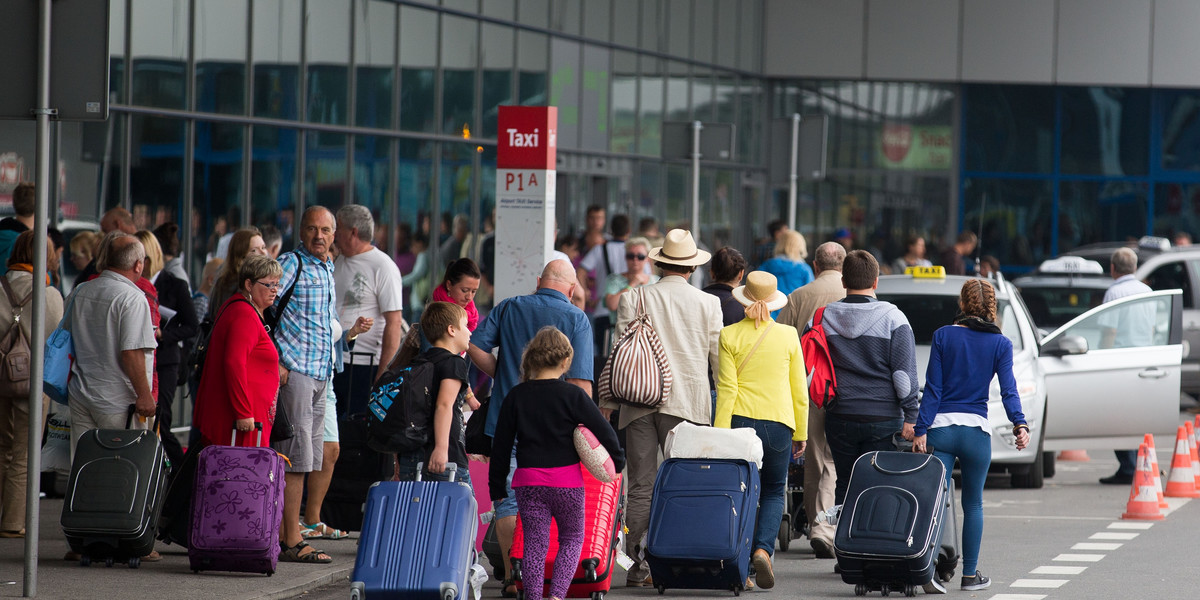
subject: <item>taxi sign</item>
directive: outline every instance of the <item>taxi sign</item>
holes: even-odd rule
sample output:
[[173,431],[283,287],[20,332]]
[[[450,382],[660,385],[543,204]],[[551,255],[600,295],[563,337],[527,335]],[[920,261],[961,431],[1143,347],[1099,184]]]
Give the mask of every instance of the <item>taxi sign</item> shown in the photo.
[[945,270],[943,266],[912,266],[906,268],[904,273],[911,276],[915,279],[945,279],[946,275]]
[[1077,256],[1063,256],[1057,258],[1044,261],[1038,268],[1038,273],[1049,274],[1083,274],[1104,275],[1104,270],[1102,265],[1096,261]]

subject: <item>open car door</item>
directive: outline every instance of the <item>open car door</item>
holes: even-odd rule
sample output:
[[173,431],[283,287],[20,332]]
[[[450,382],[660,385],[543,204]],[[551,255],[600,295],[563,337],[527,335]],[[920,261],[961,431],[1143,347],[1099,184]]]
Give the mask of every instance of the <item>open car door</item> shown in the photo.
[[1172,439],[1179,420],[1180,368],[1182,356],[1182,294],[1176,289],[1129,296],[1091,309],[1046,336],[1041,343],[1039,361],[1044,371],[1047,394],[1044,449],[1137,449],[1146,432]]

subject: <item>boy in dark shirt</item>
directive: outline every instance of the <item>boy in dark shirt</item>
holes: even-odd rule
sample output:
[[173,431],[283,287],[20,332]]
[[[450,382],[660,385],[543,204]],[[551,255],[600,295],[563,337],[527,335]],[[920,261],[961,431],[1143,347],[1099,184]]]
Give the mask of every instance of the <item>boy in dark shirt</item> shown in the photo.
[[429,349],[417,356],[414,362],[427,361],[434,364],[433,388],[429,390],[435,406],[430,441],[424,450],[397,455],[397,473],[400,480],[416,480],[418,463],[424,463],[422,480],[448,481],[447,463],[457,464],[456,481],[469,482],[467,452],[466,454],[462,405],[470,388],[467,383],[468,365],[461,355],[468,348],[471,333],[468,328],[466,311],[456,304],[447,302],[432,302],[425,308],[420,320],[421,330],[431,344]]

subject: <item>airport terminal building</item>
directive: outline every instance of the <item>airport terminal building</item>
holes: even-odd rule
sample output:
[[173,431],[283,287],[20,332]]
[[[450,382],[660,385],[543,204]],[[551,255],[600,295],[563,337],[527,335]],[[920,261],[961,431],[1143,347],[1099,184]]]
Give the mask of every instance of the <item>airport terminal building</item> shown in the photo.
[[[890,259],[909,235],[924,235],[934,251],[964,229],[982,232],[982,250],[1016,273],[1081,244],[1146,234],[1200,233],[1200,67],[1200,39],[1189,29],[1200,20],[1200,4],[1162,0],[397,0],[110,0],[110,118],[104,123],[62,123],[56,128],[57,183],[52,193],[59,217],[94,222],[105,209],[124,204],[146,229],[168,220],[182,224],[189,267],[196,274],[220,224],[277,225],[288,238],[303,206],[364,203],[379,217],[379,246],[398,256],[420,231],[437,238],[447,217],[463,216],[474,234],[486,231],[495,196],[497,109],[504,104],[558,106],[557,216],[560,234],[580,231],[591,203],[672,226],[690,219],[691,175],[689,162],[663,157],[663,122],[694,121],[735,126],[732,157],[702,162],[700,238],[710,248],[731,244],[748,251],[770,220],[787,216],[787,178],[769,167],[792,114],[828,116],[828,162],[823,180],[799,182],[797,226],[813,247],[841,226],[852,230],[857,246],[877,248]],[[0,121],[0,205],[20,178],[33,179],[33,122]]]

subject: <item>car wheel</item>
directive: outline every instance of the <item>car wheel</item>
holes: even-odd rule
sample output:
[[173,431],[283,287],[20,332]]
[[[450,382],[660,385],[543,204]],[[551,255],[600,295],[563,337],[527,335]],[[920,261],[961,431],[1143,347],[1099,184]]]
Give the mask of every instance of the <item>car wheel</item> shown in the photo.
[[1055,452],[1043,452],[1042,457],[1044,478],[1053,478],[1056,472],[1056,467]]
[[1043,440],[1039,438],[1039,444],[1037,450],[1037,457],[1030,465],[1026,472],[1018,473],[1011,474],[1011,484],[1013,488],[1030,489],[1039,489],[1043,487],[1044,483],[1044,463]]

